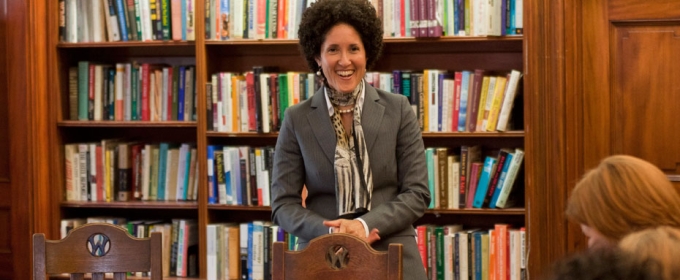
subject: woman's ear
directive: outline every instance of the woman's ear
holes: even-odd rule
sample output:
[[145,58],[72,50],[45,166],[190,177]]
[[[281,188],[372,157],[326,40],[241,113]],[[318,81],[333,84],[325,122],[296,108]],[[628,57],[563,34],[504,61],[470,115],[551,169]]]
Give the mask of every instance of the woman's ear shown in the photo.
[[321,62],[320,57],[315,57],[315,61],[316,61],[318,66],[319,66],[320,69],[321,67]]

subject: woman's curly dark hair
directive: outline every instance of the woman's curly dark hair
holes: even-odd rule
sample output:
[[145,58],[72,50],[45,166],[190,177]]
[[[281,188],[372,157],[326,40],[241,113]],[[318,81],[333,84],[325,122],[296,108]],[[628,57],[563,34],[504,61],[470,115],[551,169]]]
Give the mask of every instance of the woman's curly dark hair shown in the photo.
[[375,8],[370,4],[368,0],[319,0],[306,9],[302,15],[298,31],[299,43],[302,53],[312,71],[316,71],[320,69],[315,59],[320,56],[321,47],[325,39],[326,34],[331,28],[340,23],[345,23],[353,27],[359,34],[365,49],[367,62],[366,63],[367,70],[371,68],[380,56],[383,48],[383,35],[382,22],[378,17]]

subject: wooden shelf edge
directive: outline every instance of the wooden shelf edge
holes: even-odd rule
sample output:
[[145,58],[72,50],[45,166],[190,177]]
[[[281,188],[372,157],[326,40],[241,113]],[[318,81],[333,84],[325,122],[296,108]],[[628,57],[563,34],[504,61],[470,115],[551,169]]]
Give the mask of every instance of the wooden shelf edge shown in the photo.
[[198,202],[194,201],[181,202],[151,201],[142,201],[120,202],[61,202],[60,206],[66,208],[108,208],[131,209],[194,209],[194,210],[198,209]]
[[[423,132],[422,134],[423,138],[523,138],[525,135],[524,131],[508,131],[506,132]],[[209,137],[241,137],[248,138],[246,137],[259,138],[274,138],[278,137],[278,132],[265,133],[249,132],[221,132],[209,131],[205,134]]]
[[442,214],[446,215],[451,214],[474,215],[525,215],[526,213],[525,208],[514,208],[500,209],[478,208],[468,208],[464,209],[430,209],[426,210],[425,214],[431,214],[438,215]]
[[208,210],[214,210],[235,211],[271,211],[271,207],[267,206],[249,206],[231,205],[227,205],[212,204],[208,205]]
[[153,121],[155,122],[147,121],[72,121],[68,121],[60,121],[56,124],[60,127],[178,127],[197,128],[197,121]]
[[[206,278],[185,277],[172,277],[166,276],[162,278],[165,280],[203,280]],[[49,279],[70,279],[70,275],[66,274],[61,274],[63,275],[49,275]],[[151,279],[148,277],[129,276],[125,279],[131,280],[135,280],[140,279],[138,280],[147,279]],[[91,276],[90,277],[86,277],[83,279],[92,279]],[[114,279],[112,278],[104,278],[107,279]]]
[[57,44],[57,48],[95,48],[99,47],[103,48],[116,47],[124,48],[135,47],[180,47],[195,46],[195,41],[152,41],[148,42],[134,41],[128,41],[126,42],[99,42],[77,43],[67,43],[61,42]]
[[[403,43],[426,42],[479,42],[490,41],[494,42],[499,41],[523,41],[523,36],[519,35],[517,36],[487,36],[483,37],[479,36],[453,36],[431,37],[401,37],[397,38],[391,37],[387,37],[383,39],[384,43],[390,44],[391,43]],[[298,39],[231,39],[222,41],[218,40],[206,40],[205,45],[276,45],[274,44],[283,45],[298,45]]]

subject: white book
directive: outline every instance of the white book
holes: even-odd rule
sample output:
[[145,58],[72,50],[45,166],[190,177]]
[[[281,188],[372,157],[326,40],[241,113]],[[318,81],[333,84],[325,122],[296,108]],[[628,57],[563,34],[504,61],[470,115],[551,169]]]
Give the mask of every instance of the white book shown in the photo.
[[89,12],[91,21],[91,28],[92,38],[91,36],[93,42],[104,42],[106,38],[104,32],[105,26],[104,19],[103,14],[104,16],[104,8],[101,1],[95,0],[90,2],[90,8]]
[[231,78],[232,74],[224,72],[219,74],[221,88],[220,86],[220,93],[222,100],[222,115],[220,115],[220,131],[233,132],[233,124],[232,120],[233,110],[233,106],[231,96],[232,96],[231,89]]
[[[66,42],[71,43],[77,43],[78,41],[78,0],[65,0],[66,29],[65,31],[66,35],[65,38]],[[103,0],[101,1],[107,1]]]
[[448,2],[447,3],[447,13],[448,17],[447,24],[445,31],[447,36],[453,36],[456,34],[454,17],[456,9],[456,5],[454,1],[450,1]]
[[459,189],[460,181],[460,175],[459,177],[460,169],[460,162],[455,156],[449,155],[448,157],[449,177],[449,190],[448,209],[459,209],[460,203]]
[[458,279],[469,279],[469,275],[468,270],[469,270],[468,255],[469,250],[468,247],[468,239],[469,235],[468,232],[461,231],[456,233],[457,238],[459,262],[459,274],[460,274]]
[[98,193],[98,187],[96,183],[96,179],[99,174],[97,174],[96,163],[96,149],[97,143],[90,143],[88,148],[89,150],[89,176],[88,180],[90,183],[90,201],[97,201]]
[[502,11],[502,2],[505,0],[489,0],[487,7],[487,14],[489,19],[487,29],[487,35],[492,36],[501,36],[502,32],[501,30],[502,22],[502,13],[506,11]]
[[115,112],[116,110],[115,116],[115,120],[119,121],[123,121],[123,114],[119,114],[123,108],[118,108],[119,106],[123,106],[124,102],[124,95],[125,93],[124,88],[125,82],[124,84],[125,76],[125,64],[121,63],[116,63],[115,84]]
[[315,76],[313,73],[309,73],[307,74],[308,90],[309,88],[308,94],[308,98],[310,98],[314,95],[315,91],[314,89],[315,81]]
[[229,17],[232,23],[233,29],[233,33],[230,34],[230,38],[234,38],[238,39],[243,38],[244,29],[248,27],[243,25],[244,17],[244,6],[242,1],[235,0],[230,7],[233,7],[233,12],[229,15],[234,17],[233,18]]
[[520,274],[521,267],[520,263],[521,259],[521,237],[519,229],[509,229],[509,257],[510,259],[509,264],[510,276],[510,280],[521,280],[521,272]]
[[499,131],[506,131],[508,123],[513,106],[515,97],[517,93],[517,89],[519,81],[522,75],[518,70],[512,70],[505,90],[504,99],[502,104],[496,129]]
[[90,1],[88,0],[78,0],[78,42],[91,42],[92,39],[90,31],[91,19],[89,11]]
[[139,0],[140,4],[141,11],[140,15],[140,19],[142,34],[141,41],[153,41],[152,32],[152,24],[150,14],[150,4],[148,0]]
[[116,13],[114,8],[109,5],[110,1],[106,0],[101,0],[101,4],[104,11],[104,18],[107,34],[107,41],[112,42],[116,41],[120,41],[120,36],[117,18]]
[[196,16],[195,9],[195,0],[185,0],[186,2],[186,18],[184,19],[186,23],[186,40],[189,41],[195,41],[195,28],[196,22],[195,24],[196,19],[195,14]]
[[261,111],[260,113],[263,133],[270,133],[270,124],[269,105],[270,101],[269,90],[269,85],[267,79],[271,75],[267,73],[262,73],[259,75],[260,81],[260,91]]
[[296,19],[296,15],[297,15],[296,11],[298,8],[298,3],[299,1],[292,0],[288,0],[287,2],[289,10],[287,11],[288,15],[288,39],[296,39],[297,37],[297,27],[296,22],[299,23],[299,20]]
[[210,224],[206,226],[207,235],[206,244],[207,254],[207,280],[219,280],[218,275],[218,267],[220,267],[218,260],[220,254],[218,253],[221,234],[219,231],[219,226],[215,224]]
[[515,14],[515,18],[513,24],[513,25],[515,29],[523,29],[523,0],[514,0],[515,2],[515,10],[514,8]]
[[489,0],[472,0],[472,21],[471,25],[472,32],[471,36],[486,36],[488,32],[488,25],[487,21],[489,20],[489,16],[487,15],[488,11],[487,11],[489,6],[488,4]]
[[89,147],[88,144],[78,144],[78,152],[79,158],[78,156],[79,179],[79,187],[75,189],[80,191],[79,201],[88,201],[88,184],[89,178],[88,165],[87,163],[89,159],[88,156],[88,151]]
[[249,132],[249,127],[248,123],[249,121],[248,115],[247,92],[247,86],[245,80],[239,80],[239,100],[240,112],[239,116],[241,126],[240,129],[241,132]]
[[508,172],[501,188],[500,194],[496,203],[496,207],[505,208],[509,195],[513,187],[516,178],[523,160],[524,154],[524,150],[517,148],[514,154],[508,170]]
[[253,263],[252,272],[252,280],[264,280],[264,257],[263,259],[264,250],[263,221],[253,221],[252,244],[252,265]]

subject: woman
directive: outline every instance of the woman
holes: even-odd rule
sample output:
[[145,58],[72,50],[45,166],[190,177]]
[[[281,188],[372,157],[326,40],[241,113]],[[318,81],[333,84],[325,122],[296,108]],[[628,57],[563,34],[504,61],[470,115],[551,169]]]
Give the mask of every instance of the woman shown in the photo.
[[595,168],[587,173],[575,187],[567,205],[566,216],[572,220],[581,224],[582,231],[588,238],[588,247],[609,247],[616,246],[620,239],[631,232],[664,225],[680,227],[680,196],[677,189],[667,178],[661,170],[652,164],[641,159],[630,156],[617,155],[606,158]]
[[[297,248],[304,248],[311,239],[332,232],[349,233],[364,239],[378,250],[386,250],[389,243],[403,243],[404,279],[427,279],[417,247],[413,223],[422,216],[430,200],[423,143],[416,117],[406,97],[375,89],[363,80],[368,67],[372,67],[382,50],[382,26],[371,3],[364,0],[321,0],[304,11],[299,28],[300,48],[310,67],[324,81],[324,86],[309,99],[288,109],[285,114],[276,145],[272,178],[272,221],[299,238]],[[306,209],[301,206],[303,185],[307,187]]]
[[648,229],[630,234],[623,238],[619,244],[619,248],[631,254],[638,263],[644,263],[651,260],[658,263],[658,269],[663,276],[663,280],[675,280],[680,279],[680,265],[677,264],[680,259],[680,229],[666,226],[662,226],[656,228]]

